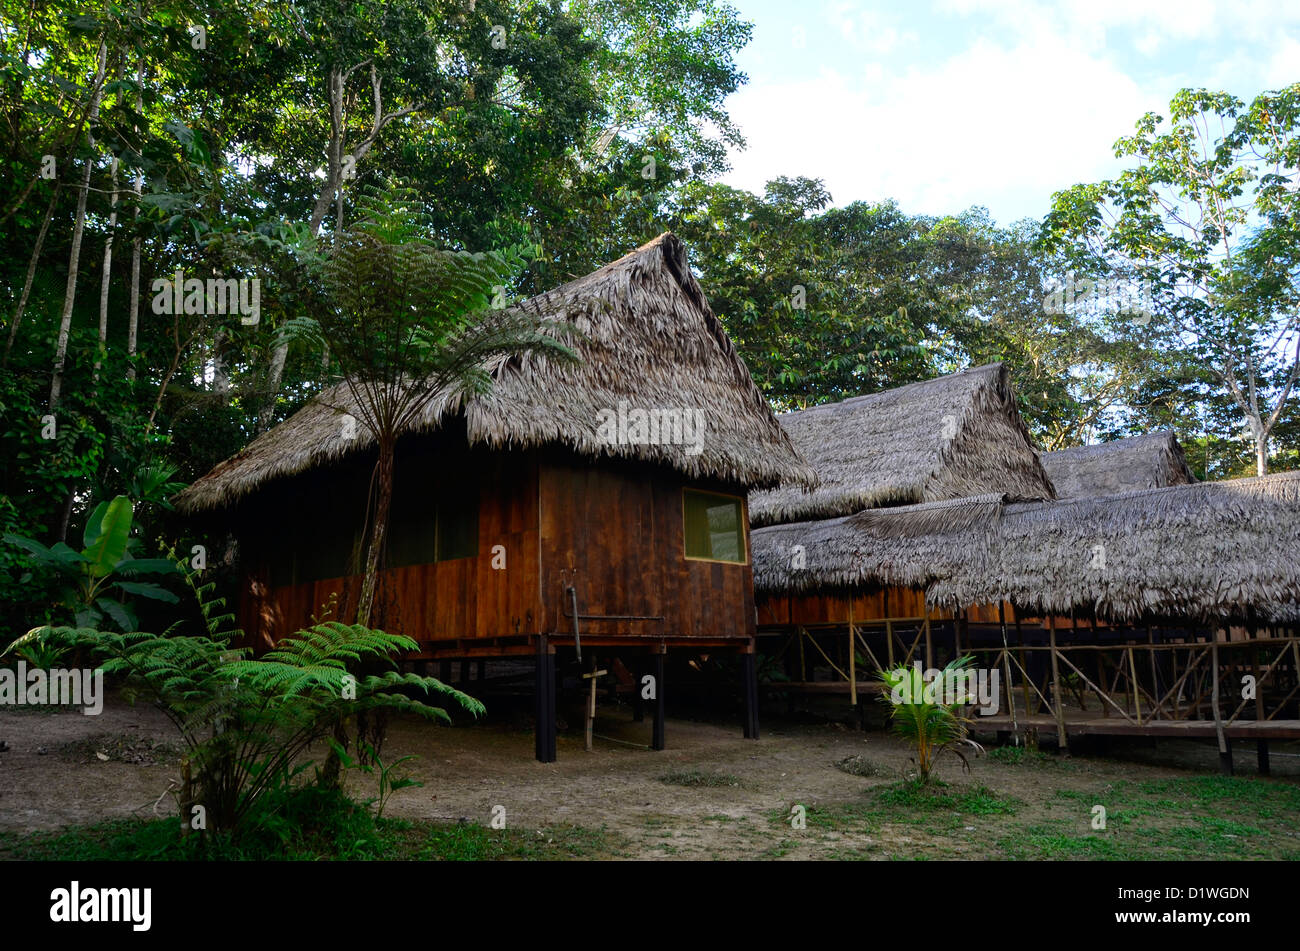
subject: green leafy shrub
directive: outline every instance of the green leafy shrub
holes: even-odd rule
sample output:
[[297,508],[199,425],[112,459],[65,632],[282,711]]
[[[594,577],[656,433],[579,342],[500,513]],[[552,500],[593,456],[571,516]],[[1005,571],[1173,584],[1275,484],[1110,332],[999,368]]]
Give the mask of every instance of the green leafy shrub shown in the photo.
[[[448,712],[427,699],[439,695],[477,716],[484,708],[480,702],[434,678],[391,670],[359,676],[352,672],[368,662],[387,660],[418,645],[408,637],[339,622],[319,622],[282,640],[276,648],[255,659],[246,649],[232,646],[243,636],[209,584],[201,585],[182,563],[177,563],[195,597],[203,620],[203,634],[186,634],[180,621],[161,634],[141,632],[119,633],[83,628],[49,627],[32,631],[23,641],[38,637],[72,648],[82,648],[101,661],[105,673],[122,677],[124,694],[133,702],[142,697],[157,706],[178,728],[185,748],[180,799],[182,826],[236,837],[266,821],[265,801],[293,787],[295,779],[312,764],[300,759],[310,746],[325,738],[343,717],[373,710],[409,713],[434,721],[450,722]],[[384,800],[400,785],[388,775]]]

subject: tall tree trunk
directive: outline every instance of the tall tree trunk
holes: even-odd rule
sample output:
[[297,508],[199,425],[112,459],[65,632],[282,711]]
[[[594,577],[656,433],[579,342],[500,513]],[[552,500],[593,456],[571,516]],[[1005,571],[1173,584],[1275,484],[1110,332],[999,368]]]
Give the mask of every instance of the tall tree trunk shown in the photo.
[[99,347],[94,364],[93,379],[97,382],[103,358],[107,348],[109,297],[112,267],[114,234],[117,222],[118,185],[118,159],[114,157],[111,163],[111,209],[108,224],[108,233],[105,244],[100,293],[99,333],[98,337]]
[[[61,393],[73,307],[75,300],[81,245],[84,232],[85,212],[91,175],[95,161],[94,149],[95,143],[93,131],[87,130],[87,139],[91,147],[91,155],[87,157],[77,201],[69,260],[69,268],[51,383],[50,410],[57,408]],[[98,52],[98,61],[90,117],[91,127],[97,119],[102,96],[107,50],[105,41],[101,40]]]
[[35,241],[19,303],[12,321],[1,366],[7,366],[12,348],[14,344],[19,324],[24,314],[29,298],[38,262],[63,182],[57,182],[45,216]]
[[376,505],[358,605],[356,623],[365,626],[369,625],[374,612],[380,563],[385,544],[392,497],[395,454],[395,438],[384,434],[380,434],[376,470]]
[[1268,445],[1269,437],[1267,433],[1262,433],[1256,436],[1255,443],[1256,466],[1257,476],[1263,476],[1267,474],[1268,470]]
[[228,400],[230,389],[230,380],[229,365],[225,356],[225,352],[228,335],[225,327],[218,327],[214,336],[212,348],[213,380],[213,391],[223,397],[223,404]]
[[[133,217],[135,228],[135,235],[132,240],[132,254],[130,284],[130,297],[128,319],[127,349],[128,359],[134,357],[137,351],[139,300],[142,242],[138,232],[140,199],[142,194],[143,174],[142,170],[137,170],[134,180],[135,206]],[[144,64],[142,55],[137,70],[136,110],[138,114],[143,114],[143,97],[142,92],[144,73]],[[128,380],[134,381],[136,374],[134,363],[132,360],[127,372]],[[137,141],[137,149],[142,144]]]

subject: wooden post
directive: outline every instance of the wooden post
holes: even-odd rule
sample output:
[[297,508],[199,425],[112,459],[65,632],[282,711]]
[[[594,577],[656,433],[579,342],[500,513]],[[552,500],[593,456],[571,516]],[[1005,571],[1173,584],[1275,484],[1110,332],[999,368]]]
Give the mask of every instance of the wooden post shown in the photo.
[[805,647],[804,642],[805,630],[801,625],[797,630],[798,634],[799,646],[800,683],[807,683],[807,675],[805,655]]
[[1022,691],[1027,719],[1036,712],[1031,706],[1032,695],[1030,690],[1029,675],[1029,669],[1026,656],[1023,630],[1018,610],[1012,604],[1012,611],[1018,642],[1018,660],[1022,673]]
[[1217,632],[1212,632],[1213,641],[1211,647],[1212,679],[1212,691],[1211,704],[1220,756],[1221,772],[1225,775],[1233,775],[1233,766],[1231,750],[1225,733],[1221,716],[1219,693],[1220,689],[1219,660]]
[[633,663],[633,677],[634,681],[632,699],[633,722],[644,722],[644,702],[642,696],[643,685],[642,680],[646,666],[640,657]]
[[923,595],[924,638],[925,642],[926,664],[927,669],[933,668],[933,650],[931,634],[930,612],[928,605],[928,601]]
[[758,697],[755,655],[752,644],[750,649],[742,655],[742,670],[744,705],[744,721],[743,734],[745,738],[757,740],[759,736],[758,727]]
[[[1259,674],[1257,648],[1252,650],[1252,658],[1251,667],[1255,685],[1255,698],[1256,720],[1261,721],[1265,719],[1263,700],[1263,686]],[[1256,741],[1258,771],[1260,775],[1269,776],[1271,771],[1268,742],[1265,738]]]
[[[1103,717],[1109,717],[1110,706],[1106,701],[1107,696],[1104,692],[1106,680],[1104,673],[1103,654],[1102,650],[1093,652],[1096,665],[1098,690],[1100,694],[1099,701]],[[1090,615],[1089,621],[1093,644],[1097,646],[1099,642],[1095,614]]]
[[1133,650],[1131,644],[1126,651],[1128,658],[1134,705],[1135,715],[1139,725],[1141,725],[1142,717],[1140,702],[1140,695]]
[[1004,672],[1006,679],[1005,688],[1009,714],[1012,720],[1013,729],[1017,737],[1016,744],[1020,743],[1018,722],[1015,708],[1014,693],[1012,683],[1012,672],[1010,663],[1005,612],[1005,602],[999,601],[998,610],[1003,649],[1002,655]]
[[854,623],[852,598],[850,594],[848,618],[848,671],[850,686],[850,698],[851,708],[856,710],[858,703],[856,673],[856,635]]
[[585,733],[585,750],[590,753],[593,749],[594,720],[596,711],[597,682],[599,677],[609,672],[597,669],[596,656],[592,652],[591,657],[591,670],[582,676],[589,681],[589,697],[587,705]]
[[535,681],[536,719],[535,734],[536,758],[540,763],[556,762],[556,705],[555,682],[555,660],[546,635],[538,637]]
[[652,749],[659,751],[665,749],[664,733],[665,721],[664,679],[665,655],[662,649],[654,654],[652,663],[655,689],[653,726],[652,731]]
[[1064,719],[1062,690],[1059,675],[1059,663],[1057,653],[1055,614],[1048,614],[1051,666],[1053,682],[1053,695],[1059,747],[1064,750],[1068,750]]
[[889,668],[894,669],[895,663],[894,640],[893,627],[889,605],[889,589],[885,588],[883,592],[883,612],[885,616],[885,629],[887,644],[887,652]]
[[1157,706],[1152,715],[1152,719],[1162,719],[1162,706],[1159,702],[1162,695],[1157,665],[1156,654],[1154,647],[1154,635],[1152,627],[1149,623],[1145,626],[1147,630],[1153,691],[1151,695],[1157,702]]

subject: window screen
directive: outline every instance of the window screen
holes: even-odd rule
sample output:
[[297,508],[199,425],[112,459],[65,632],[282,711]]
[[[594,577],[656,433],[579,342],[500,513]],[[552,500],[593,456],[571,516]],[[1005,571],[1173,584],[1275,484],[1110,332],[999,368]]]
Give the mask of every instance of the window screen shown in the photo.
[[743,504],[739,497],[688,489],[684,491],[685,545],[685,557],[735,563],[746,563],[746,552]]

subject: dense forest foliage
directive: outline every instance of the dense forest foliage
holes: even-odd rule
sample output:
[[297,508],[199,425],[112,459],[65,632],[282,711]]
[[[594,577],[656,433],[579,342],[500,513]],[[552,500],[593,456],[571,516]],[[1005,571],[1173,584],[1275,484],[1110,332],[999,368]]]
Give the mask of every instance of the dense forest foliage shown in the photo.
[[[735,63],[753,28],[721,0],[125,0],[83,5],[60,0],[0,0],[0,312],[4,316],[0,404],[0,531],[52,542],[78,539],[89,512],[120,494],[135,500],[147,535],[181,541],[168,516],[166,497],[287,415],[336,377],[326,353],[282,331],[309,310],[313,292],[303,258],[344,232],[367,191],[398,183],[423,197],[431,239],[447,249],[498,251],[528,260],[504,294],[513,301],[588,272],[668,229],[684,238],[709,300],[776,409],[798,407],[873,391],[998,359],[1011,364],[1026,420],[1044,450],[1166,426],[1176,429],[1200,477],[1254,474],[1261,431],[1271,469],[1300,464],[1300,416],[1294,394],[1299,226],[1295,183],[1298,86],[1244,104],[1224,95],[1186,95],[1172,105],[1167,126],[1148,116],[1121,149],[1137,170],[1119,181],[1080,186],[1067,180],[1045,220],[998,224],[980,207],[941,217],[913,214],[885,196],[838,207],[817,179],[777,178],[757,195],[722,184],[729,150],[744,144],[725,104],[746,79]],[[36,610],[24,552],[0,547],[0,599],[8,622]],[[1197,134],[1208,117],[1234,131],[1197,164]],[[1097,290],[1142,286],[1139,308]],[[218,282],[222,305],[191,292],[192,282]]]

